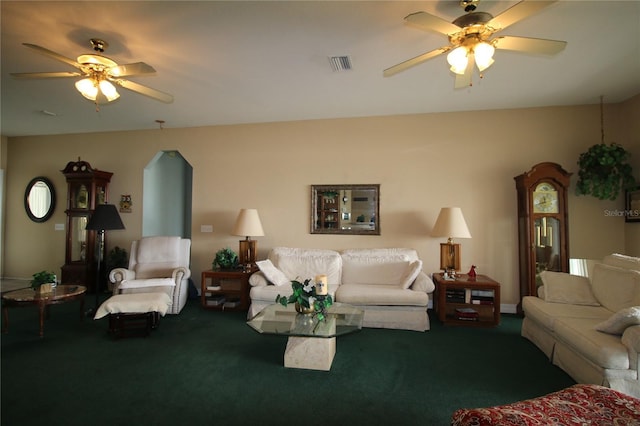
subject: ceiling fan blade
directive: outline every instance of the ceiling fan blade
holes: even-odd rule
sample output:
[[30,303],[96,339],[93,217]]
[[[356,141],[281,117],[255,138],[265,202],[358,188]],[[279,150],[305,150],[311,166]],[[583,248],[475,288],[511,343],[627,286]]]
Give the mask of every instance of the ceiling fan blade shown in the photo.
[[409,15],[405,17],[406,21],[423,29],[432,30],[447,35],[453,34],[459,32],[461,28],[443,19],[425,12],[421,11]]
[[128,80],[120,79],[113,79],[114,83],[123,87],[127,89],[149,97],[165,103],[172,103],[174,99],[172,95],[160,91]]
[[116,66],[109,69],[109,75],[113,77],[118,77],[156,73],[156,70],[151,66],[143,62],[136,62],[138,63],[127,64]]
[[532,0],[528,1],[523,0],[513,6],[489,21],[486,25],[494,28],[497,30],[501,30],[519,21],[556,2],[558,0],[546,1],[537,1]]
[[567,42],[554,40],[531,38],[510,36],[504,36],[502,37],[497,37],[492,41],[496,48],[506,50],[519,51],[528,53],[552,55],[556,54],[563,50],[567,44]]
[[13,77],[21,79],[29,79],[50,78],[57,78],[78,77],[84,75],[77,72],[35,72],[33,73],[10,73]]
[[394,75],[407,69],[422,63],[432,58],[448,51],[452,48],[448,46],[433,50],[413,58],[400,63],[384,70],[383,73],[383,77],[388,77]]
[[24,46],[31,48],[41,53],[51,57],[57,60],[68,64],[76,68],[80,69],[81,65],[75,61],[69,58],[52,51],[43,47],[33,44],[27,43],[23,43]]
[[467,66],[465,70],[464,74],[456,74],[454,86],[455,89],[465,88],[471,86],[472,86],[472,76],[473,68],[475,63],[475,59],[473,53],[468,53],[468,59]]

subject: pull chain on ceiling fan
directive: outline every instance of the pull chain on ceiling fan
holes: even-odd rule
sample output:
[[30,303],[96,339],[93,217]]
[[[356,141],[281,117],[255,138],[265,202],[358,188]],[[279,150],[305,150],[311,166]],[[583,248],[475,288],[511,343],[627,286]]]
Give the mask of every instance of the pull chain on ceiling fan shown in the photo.
[[424,62],[441,54],[449,52],[447,58],[451,71],[456,75],[455,88],[460,88],[472,85],[471,78],[474,64],[481,73],[494,63],[493,55],[496,49],[508,50],[532,53],[553,55],[563,50],[567,42],[553,40],[508,36],[491,37],[496,33],[557,1],[522,1],[495,17],[486,12],[475,12],[479,0],[460,0],[460,4],[467,14],[459,17],[451,23],[426,12],[417,12],[409,15],[404,19],[409,23],[424,29],[438,32],[445,35],[449,38],[450,45],[436,49],[400,63],[384,70],[382,75],[389,77]]
[[[72,66],[80,71],[73,72],[46,72],[24,73],[10,73],[13,77],[27,79],[52,78],[85,77],[75,83],[76,89],[86,98],[97,104],[112,102],[120,97],[116,85],[132,91],[165,103],[173,103],[173,95],[121,78],[124,77],[155,74],[156,70],[148,64],[142,62],[120,65],[109,58],[98,54],[85,54],[78,56],[76,61],[40,46],[28,43],[22,43],[27,47]],[[108,42],[93,37],[90,41],[94,51],[102,53],[108,46]]]

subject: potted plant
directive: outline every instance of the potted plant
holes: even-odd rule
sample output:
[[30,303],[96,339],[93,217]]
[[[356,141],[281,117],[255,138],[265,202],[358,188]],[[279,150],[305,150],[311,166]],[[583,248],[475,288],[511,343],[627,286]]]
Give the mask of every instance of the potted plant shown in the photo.
[[53,273],[44,270],[33,274],[32,279],[30,283],[32,288],[37,292],[45,293],[49,291],[56,286],[57,276]]
[[316,290],[316,286],[311,283],[311,279],[306,279],[303,284],[297,280],[291,281],[293,293],[289,296],[281,296],[278,294],[275,301],[286,307],[290,303],[295,303],[296,311],[305,314],[313,314],[321,321],[326,318],[326,309],[333,304],[331,295],[321,296],[317,295]]
[[120,246],[116,246],[110,250],[106,258],[106,264],[105,273],[103,278],[107,283],[109,290],[112,290],[113,285],[108,278],[110,273],[113,269],[120,268],[128,268],[128,254],[126,250],[119,247]]
[[576,186],[576,195],[591,195],[602,200],[608,199],[615,200],[620,192],[626,189],[632,189],[635,185],[635,179],[632,173],[632,167],[627,161],[630,155],[622,146],[614,143],[608,145],[601,143],[593,146],[580,155],[578,162],[579,167],[578,180]]
[[233,269],[237,268],[238,264],[238,255],[234,251],[229,248],[225,248],[218,251],[215,256],[213,263],[213,269]]

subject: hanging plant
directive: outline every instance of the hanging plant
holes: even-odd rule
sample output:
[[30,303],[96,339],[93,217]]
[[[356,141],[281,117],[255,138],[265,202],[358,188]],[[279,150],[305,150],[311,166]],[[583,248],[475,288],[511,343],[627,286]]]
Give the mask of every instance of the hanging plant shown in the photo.
[[579,156],[578,163],[579,169],[575,195],[591,195],[602,200],[615,200],[620,192],[635,187],[635,179],[632,173],[632,167],[627,162],[630,155],[622,146],[612,143],[607,146],[604,142],[605,138],[604,131],[604,107],[603,96],[600,96],[601,143],[593,146]]
[[578,162],[579,169],[575,195],[591,195],[602,200],[615,200],[621,191],[635,187],[635,179],[632,173],[632,168],[628,161],[630,154],[620,145],[613,143],[609,145],[602,143],[593,146],[580,155]]

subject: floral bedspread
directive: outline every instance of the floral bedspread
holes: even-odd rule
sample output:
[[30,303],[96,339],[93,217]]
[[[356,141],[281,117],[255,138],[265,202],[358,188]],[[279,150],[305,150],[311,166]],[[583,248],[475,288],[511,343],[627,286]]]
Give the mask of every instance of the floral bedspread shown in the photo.
[[516,425],[520,426],[557,425],[584,425],[603,426],[610,425],[623,426],[640,425],[640,399],[635,398],[606,387],[594,385],[577,384],[568,388],[537,398],[521,401],[506,405],[485,408],[467,409],[459,409],[452,414],[451,426],[473,426],[496,425],[507,426]]

